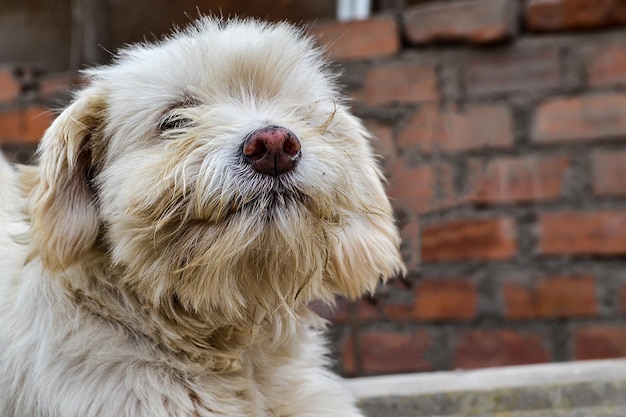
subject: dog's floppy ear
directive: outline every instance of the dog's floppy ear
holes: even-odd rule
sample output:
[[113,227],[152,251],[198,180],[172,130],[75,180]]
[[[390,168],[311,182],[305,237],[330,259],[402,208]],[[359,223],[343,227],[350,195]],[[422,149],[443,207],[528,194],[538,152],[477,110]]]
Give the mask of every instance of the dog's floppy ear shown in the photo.
[[365,292],[373,294],[379,282],[406,273],[399,251],[400,240],[389,205],[381,186],[374,185],[378,194],[377,209],[371,212],[365,212],[347,219],[344,225],[334,237],[334,249],[331,255],[331,266],[335,280],[336,291],[342,295],[352,299],[358,298]]
[[28,202],[32,225],[32,238],[35,252],[30,256],[40,256],[47,268],[54,269],[62,269],[71,265],[82,255],[94,245],[99,231],[99,222],[91,182],[94,171],[97,157],[94,153],[101,149],[98,143],[106,107],[102,95],[92,88],[81,92],[73,103],[58,116],[46,132],[38,150],[40,160]]
[[348,208],[340,217],[339,225],[332,235],[328,266],[335,292],[352,299],[362,296],[364,292],[374,293],[379,282],[404,274],[406,270],[399,251],[400,239],[392,208],[384,188],[384,178],[376,162],[375,154],[369,143],[371,136],[356,117],[340,109],[334,113],[333,131],[345,139],[340,143],[345,146],[344,153],[351,156],[351,161],[359,161],[353,166],[348,168],[349,184],[353,191],[344,206]]

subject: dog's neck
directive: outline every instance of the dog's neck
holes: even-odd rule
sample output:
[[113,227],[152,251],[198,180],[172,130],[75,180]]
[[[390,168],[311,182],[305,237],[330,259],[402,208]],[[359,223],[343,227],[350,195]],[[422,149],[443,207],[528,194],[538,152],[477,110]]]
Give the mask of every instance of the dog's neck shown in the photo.
[[237,323],[226,323],[220,319],[220,311],[204,312],[191,312],[186,310],[178,303],[175,295],[157,304],[149,300],[143,299],[133,290],[121,284],[123,269],[119,268],[112,275],[110,266],[99,268],[92,258],[88,264],[89,268],[79,265],[75,265],[67,270],[62,281],[62,285],[79,306],[98,318],[120,327],[135,337],[147,338],[175,362],[184,361],[186,369],[195,369],[200,373],[208,371],[225,373],[236,372],[241,369],[246,350],[259,343],[280,345],[288,343],[293,334],[294,322],[309,323],[320,320],[303,304],[295,313],[282,314],[278,311],[268,312],[257,306],[255,310],[251,310],[247,319]]

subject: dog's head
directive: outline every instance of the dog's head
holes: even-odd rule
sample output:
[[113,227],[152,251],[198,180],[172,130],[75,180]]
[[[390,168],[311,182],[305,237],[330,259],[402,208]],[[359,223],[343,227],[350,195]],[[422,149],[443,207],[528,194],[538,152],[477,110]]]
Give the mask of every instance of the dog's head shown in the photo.
[[156,303],[174,299],[190,311],[217,311],[236,320],[254,305],[274,309],[318,298],[330,300],[335,292],[352,298],[374,289],[378,281],[403,270],[398,251],[399,238],[365,129],[345,107],[319,50],[298,30],[286,24],[270,25],[252,21],[226,21],[204,18],[188,29],[177,33],[161,43],[134,46],[121,53],[112,65],[89,71],[90,85],[77,94],[75,101],[57,118],[42,140],[37,181],[29,195],[35,252],[49,269],[62,270],[84,266],[96,251],[106,258],[111,271],[120,271],[120,282]]

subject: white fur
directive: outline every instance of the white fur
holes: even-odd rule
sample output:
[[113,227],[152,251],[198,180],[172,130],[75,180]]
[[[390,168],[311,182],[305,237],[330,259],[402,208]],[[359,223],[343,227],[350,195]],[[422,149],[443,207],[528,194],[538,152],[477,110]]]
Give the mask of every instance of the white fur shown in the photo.
[[1,154],[0,156],[0,216],[6,216],[15,202],[15,174],[13,169],[11,166]]
[[[305,306],[314,299],[331,303],[336,294],[354,298],[374,289],[378,281],[404,271],[398,252],[399,239],[363,125],[347,111],[319,52],[299,31],[287,25],[269,25],[253,21],[223,21],[206,18],[158,44],[137,45],[124,51],[112,65],[88,72],[91,82],[49,128],[39,148],[40,165],[20,168],[17,175],[0,161],[0,417],[359,416],[352,399],[329,369],[322,334],[324,323]],[[240,149],[247,133],[270,124],[287,127],[299,137],[303,155],[293,171],[276,178],[254,172],[241,157]],[[182,121],[163,130],[158,127],[167,118]]]

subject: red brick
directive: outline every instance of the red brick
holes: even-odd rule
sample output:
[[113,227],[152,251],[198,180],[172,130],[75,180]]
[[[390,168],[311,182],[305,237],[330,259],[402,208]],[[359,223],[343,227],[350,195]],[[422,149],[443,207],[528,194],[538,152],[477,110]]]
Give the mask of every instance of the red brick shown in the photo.
[[359,364],[357,359],[353,337],[350,335],[345,338],[341,343],[340,350],[341,360],[342,374],[346,376],[354,376],[359,374]]
[[526,16],[526,22],[528,29],[536,31],[554,31],[603,27],[626,22],[626,8],[622,0],[530,0],[527,5]]
[[[381,331],[371,331],[360,334],[359,343],[362,369],[365,374],[377,374],[433,370],[431,366],[423,357],[424,353],[431,347],[431,338],[427,332],[419,331],[412,334],[404,334]],[[358,369],[357,361],[354,355],[355,344],[352,337],[348,337],[344,342],[342,352],[342,362],[345,374],[354,375]]]
[[604,359],[626,357],[626,326],[600,325],[587,325],[577,329],[574,334],[574,359],[579,360]]
[[0,144],[13,143],[19,143],[36,144],[41,138],[46,130],[52,122],[54,117],[50,111],[40,106],[33,106],[20,109],[0,112]]
[[504,260],[514,258],[517,252],[516,231],[514,219],[505,217],[482,219],[456,220],[434,225],[424,226],[422,230],[422,261],[426,263],[433,262],[480,260]]
[[9,67],[0,67],[0,102],[9,102],[13,101],[17,99],[21,91],[21,86],[18,79],[14,76],[14,69]]
[[524,284],[511,281],[505,282],[502,289],[505,312],[505,316],[511,319],[570,317],[579,317],[592,316],[598,314],[598,306],[596,294],[596,280],[590,276],[581,276],[579,277],[544,277],[533,285]]
[[509,49],[496,52],[481,52],[473,54],[468,58],[465,64],[464,80],[467,93],[471,96],[520,92],[524,93],[551,88],[557,88],[561,84],[559,51],[555,48],[521,49]]
[[413,318],[417,320],[435,321],[444,320],[459,320],[466,321],[475,318],[477,310],[478,297],[476,285],[471,281],[464,279],[422,279],[417,286],[416,293],[416,302],[412,312]]
[[324,46],[333,60],[344,61],[385,57],[396,54],[400,49],[400,31],[397,23],[392,17],[380,17],[374,19],[345,22],[323,22],[314,24],[307,29],[308,33],[318,39],[319,43]]
[[393,321],[409,321],[413,319],[413,311],[415,307],[415,302],[407,302],[399,303],[393,302],[389,302],[385,304],[384,309],[385,317]]
[[[447,165],[432,166],[424,165],[417,167],[409,167],[404,159],[399,159],[391,170],[393,174],[389,181],[388,194],[394,207],[399,210],[403,210],[409,213],[424,213],[447,207],[451,204],[453,177],[451,168]],[[437,194],[438,183],[443,186],[443,197]]]
[[519,332],[511,330],[472,330],[462,333],[455,343],[454,352],[455,367],[464,369],[542,363],[549,361],[550,356],[541,337],[533,333]]
[[596,211],[594,212],[557,212],[543,213],[539,215],[538,253],[544,255],[626,255],[626,211]]
[[375,152],[383,158],[381,165],[386,176],[391,176],[392,172],[391,172],[396,160],[396,150],[393,135],[393,131],[391,126],[374,121],[366,120],[364,122],[365,127],[375,136],[371,142]]
[[586,60],[588,64],[587,72],[588,76],[588,82],[591,86],[626,85],[626,45],[611,45],[609,46],[603,46],[590,52]]
[[398,160],[392,169],[393,175],[389,182],[388,190],[387,192],[391,200],[393,206],[397,209],[401,209],[411,213],[421,213],[428,212],[434,205],[436,185],[435,180],[435,173],[432,167],[425,166],[415,167],[407,167],[405,160]]
[[408,63],[379,66],[370,69],[365,75],[363,89],[352,93],[356,99],[370,106],[379,106],[393,103],[408,104],[422,102],[434,102],[438,100],[437,81],[435,68],[429,65]]
[[510,110],[505,105],[477,105],[468,107],[465,112],[449,111],[440,111],[436,105],[424,105],[413,115],[398,134],[398,146],[406,151],[418,151],[430,153],[440,150],[446,152],[459,152],[489,148],[510,148],[513,143],[513,123]]
[[477,161],[470,161],[470,179],[473,185],[472,189],[468,198],[477,203],[507,203],[541,201],[556,199],[563,195],[566,179],[570,171],[570,158],[562,157],[524,156],[526,157],[502,157],[491,159],[485,168],[484,163]]
[[475,283],[466,279],[455,278],[451,279],[422,279],[417,284],[413,301],[409,303],[405,302],[399,303],[389,302],[384,305],[385,316],[389,319],[395,321],[466,321],[474,319],[477,313],[478,295]]
[[473,43],[491,43],[507,39],[517,34],[517,12],[518,6],[516,0],[458,0],[444,3],[437,2],[421,4],[408,9],[404,14],[405,34],[410,43],[423,44],[435,41],[465,41]]
[[594,151],[592,155],[593,191],[595,195],[601,196],[626,195],[626,150],[620,151]]
[[589,140],[618,138],[626,135],[626,95],[617,93],[603,93],[569,98],[559,98],[553,99],[541,105],[537,110],[531,128],[531,139],[536,142],[545,143],[553,143],[572,142]]

